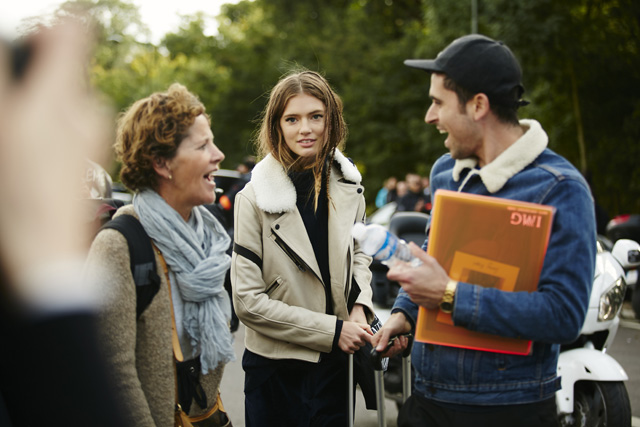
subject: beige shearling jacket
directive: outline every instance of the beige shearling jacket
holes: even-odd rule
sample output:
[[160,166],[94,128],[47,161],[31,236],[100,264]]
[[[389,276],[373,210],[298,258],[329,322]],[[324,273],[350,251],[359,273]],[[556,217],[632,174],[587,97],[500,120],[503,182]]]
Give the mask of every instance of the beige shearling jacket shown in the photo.
[[[160,289],[140,318],[136,321],[136,291],[130,267],[129,251],[125,237],[118,231],[106,228],[97,235],[90,249],[87,261],[87,271],[99,284],[104,300],[99,329],[101,341],[104,347],[124,414],[129,419],[127,425],[174,427],[175,375],[172,336],[171,297],[161,262],[156,254],[157,272],[161,279]],[[199,408],[196,402],[192,403],[189,415],[194,416],[202,414],[215,405],[224,366],[220,364],[215,370],[199,378],[207,396],[208,409]],[[119,209],[115,215],[127,214],[137,216],[131,204]]]
[[[251,181],[236,195],[234,217],[235,232],[234,243],[256,255],[249,258],[234,251],[231,270],[234,306],[238,316],[247,327],[244,346],[252,352],[271,359],[291,358],[317,363],[321,352],[330,352],[334,341],[337,319],[348,320],[347,300],[351,287],[357,283],[361,292],[356,302],[368,308],[369,323],[373,316],[370,263],[372,259],[363,253],[352,237],[351,232],[354,222],[365,220],[365,202],[360,172],[340,151],[336,150],[329,186],[330,196],[328,222],[329,263],[331,283],[325,285],[301,216],[296,206],[296,190],[284,169],[270,154],[253,168]],[[326,314],[324,286],[331,286],[335,316]]]

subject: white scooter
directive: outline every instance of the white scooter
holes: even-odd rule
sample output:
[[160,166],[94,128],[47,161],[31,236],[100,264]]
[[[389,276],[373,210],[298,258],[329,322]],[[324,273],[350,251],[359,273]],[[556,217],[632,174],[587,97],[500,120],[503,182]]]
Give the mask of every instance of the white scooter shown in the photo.
[[631,427],[631,407],[624,381],[628,380],[628,376],[620,364],[606,352],[615,337],[620,322],[619,317],[626,291],[625,270],[640,265],[640,245],[635,241],[624,239],[618,240],[611,250],[611,244],[605,237],[598,240],[598,252],[596,258],[596,268],[587,316],[579,337],[575,342],[567,346],[562,346],[558,364],[558,374],[561,378],[562,389],[555,393],[560,426],[608,426]]

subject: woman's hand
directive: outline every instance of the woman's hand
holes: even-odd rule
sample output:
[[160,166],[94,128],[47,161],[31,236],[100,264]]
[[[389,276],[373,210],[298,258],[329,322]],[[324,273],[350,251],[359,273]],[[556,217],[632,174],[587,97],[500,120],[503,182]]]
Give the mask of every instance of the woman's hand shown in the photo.
[[[355,304],[349,316],[349,321],[350,321],[363,324],[367,324],[366,314],[364,308],[364,306],[360,304]],[[370,328],[369,326],[369,330],[370,332]]]
[[359,323],[351,321],[344,321],[338,343],[339,348],[345,353],[352,354],[358,350],[366,344],[371,342],[372,336],[370,326],[366,323]]

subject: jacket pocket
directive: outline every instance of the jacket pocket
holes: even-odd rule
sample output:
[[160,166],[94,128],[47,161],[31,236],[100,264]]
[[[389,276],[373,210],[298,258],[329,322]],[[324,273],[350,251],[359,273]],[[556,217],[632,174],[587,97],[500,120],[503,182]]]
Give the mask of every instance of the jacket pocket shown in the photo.
[[278,276],[267,288],[265,292],[268,296],[272,296],[274,292],[280,288],[283,283],[283,282],[282,278]]

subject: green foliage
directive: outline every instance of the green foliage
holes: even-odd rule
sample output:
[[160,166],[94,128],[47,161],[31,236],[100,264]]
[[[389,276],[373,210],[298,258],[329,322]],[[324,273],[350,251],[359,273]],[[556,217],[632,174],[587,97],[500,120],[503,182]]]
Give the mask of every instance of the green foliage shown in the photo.
[[[346,151],[359,165],[364,175],[367,199],[372,203],[378,188],[389,174],[402,177],[409,171],[427,175],[433,162],[444,152],[443,137],[423,121],[428,106],[429,74],[403,66],[406,58],[432,58],[452,40],[471,31],[471,2],[443,0],[402,1],[398,0],[245,0],[223,6],[216,36],[204,35],[207,15],[186,16],[178,32],[167,34],[159,46],[140,42],[146,31],[135,6],[124,0],[78,0],[65,3],[60,14],[71,13],[78,8],[88,10],[98,22],[99,40],[91,73],[93,81],[122,110],[139,98],[179,81],[200,96],[213,120],[214,139],[228,157],[222,167],[233,168],[246,154],[253,154],[252,138],[269,91],[281,75],[298,66],[322,72],[343,98],[350,133]],[[523,108],[520,116],[539,120],[550,136],[550,147],[592,175],[593,188],[599,202],[612,214],[640,211],[640,168],[634,166],[640,150],[640,3],[634,0],[478,0],[478,32],[506,42],[521,61],[530,106]]]
[[[525,73],[525,83],[530,89],[532,103],[530,115],[540,120],[549,133],[551,147],[572,161],[577,167],[591,175],[593,191],[598,201],[612,214],[640,211],[639,183],[631,177],[637,174],[636,160],[639,153],[638,142],[637,107],[640,96],[640,57],[638,53],[640,38],[640,4],[631,0],[569,0],[561,2],[546,0],[536,2],[501,0],[487,3],[486,18],[495,33],[490,35],[504,39],[518,55],[522,62]],[[580,132],[584,135],[584,160],[580,156]],[[509,22],[497,19],[506,12],[510,17]]]

